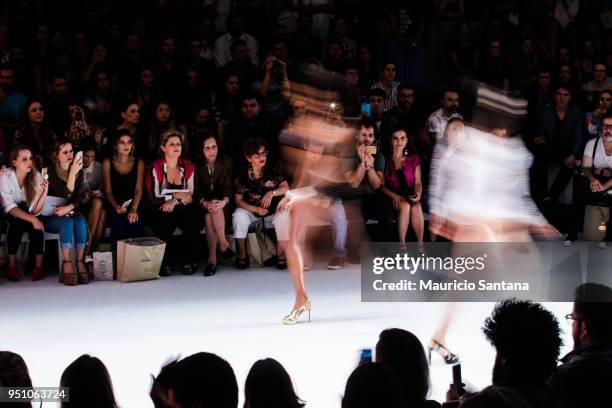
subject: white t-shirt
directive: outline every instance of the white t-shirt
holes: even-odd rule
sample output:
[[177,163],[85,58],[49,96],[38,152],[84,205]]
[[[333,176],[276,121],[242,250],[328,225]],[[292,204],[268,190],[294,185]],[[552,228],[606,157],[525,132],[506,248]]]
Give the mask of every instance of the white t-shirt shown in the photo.
[[[583,156],[583,167],[593,167],[597,169],[603,169],[605,168],[612,169],[612,155],[606,156],[603,143],[603,139],[600,137],[589,140],[586,145]],[[593,149],[596,139],[598,142],[597,148],[595,154],[595,158],[592,157],[593,153]]]
[[445,130],[447,124],[450,119],[456,118],[463,119],[459,113],[452,113],[449,117],[445,116],[442,107],[431,114],[426,123],[428,133],[436,133],[441,136]]

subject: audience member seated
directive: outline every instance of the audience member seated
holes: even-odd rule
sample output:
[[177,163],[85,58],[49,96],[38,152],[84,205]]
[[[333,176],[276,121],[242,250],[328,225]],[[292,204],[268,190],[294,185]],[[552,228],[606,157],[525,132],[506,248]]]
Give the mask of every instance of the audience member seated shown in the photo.
[[240,148],[246,140],[253,138],[264,138],[269,149],[273,149],[272,154],[274,159],[274,155],[277,143],[276,139],[279,130],[278,126],[275,122],[261,113],[261,106],[257,96],[253,93],[245,93],[239,98],[240,104],[240,114],[233,118],[225,128],[224,134],[220,135],[221,139],[221,148],[226,152],[230,153],[236,170],[240,169],[243,165],[244,161]]
[[93,251],[98,251],[100,242],[104,235],[104,231],[106,223],[106,211],[104,207],[104,191],[102,171],[102,165],[96,159],[96,150],[94,141],[91,139],[84,139],[80,146],[83,156],[83,181],[79,192],[81,213],[86,217],[89,233],[89,241],[86,250],[86,255],[85,264],[93,264]]
[[397,107],[398,101],[398,88],[400,84],[395,80],[396,74],[396,67],[394,62],[388,62],[383,65],[383,69],[381,75],[381,80],[373,84],[370,88],[377,89],[381,89],[385,91],[385,104],[384,111],[387,112]]
[[45,120],[45,111],[41,102],[37,99],[30,99],[26,105],[26,118],[22,125],[15,131],[13,143],[29,146],[32,152],[35,165],[39,171],[48,165],[48,153],[56,139],[56,134],[47,127]]
[[2,206],[8,222],[7,239],[8,260],[7,275],[8,280],[19,280],[19,275],[16,264],[16,254],[22,239],[23,233],[28,233],[30,253],[35,254],[35,265],[31,272],[31,279],[35,281],[43,278],[43,256],[44,236],[43,225],[39,217],[44,205],[48,190],[48,183],[42,177],[34,165],[31,150],[26,146],[16,144],[11,151],[9,158],[9,166],[0,175],[0,194],[2,201]]
[[245,400],[244,407],[251,408],[303,408],[306,404],[296,395],[291,378],[283,366],[277,361],[271,358],[256,361],[251,368],[246,378],[244,391],[245,395]]
[[[584,151],[582,162],[583,174],[588,180],[589,186],[584,198],[584,202],[588,204],[602,204],[612,209],[612,196],[608,193],[612,187],[612,114],[607,114],[603,117],[600,136],[590,140],[586,144]],[[604,239],[597,245],[602,249],[606,247],[608,242],[612,242],[612,224],[609,217],[606,226],[606,233]],[[581,219],[580,214],[575,214],[574,219],[574,225]],[[575,206],[580,211],[584,211],[584,206]],[[575,228],[579,228],[576,224]]]
[[288,93],[290,88],[287,70],[287,63],[278,58],[275,55],[271,54],[266,57],[263,66],[263,76],[260,80],[253,83],[252,87],[259,95],[261,99],[262,111],[265,114],[275,118],[281,118],[285,116],[287,111],[288,106],[283,95]]
[[114,143],[114,153],[112,157],[104,160],[102,164],[102,174],[105,194],[107,202],[107,211],[109,215],[111,231],[111,241],[114,245],[118,240],[137,237],[143,235],[142,210],[142,197],[144,185],[145,165],[143,161],[134,157],[134,139],[128,132],[119,134]]
[[219,121],[225,125],[236,115],[237,115],[240,108],[239,91],[240,93],[241,84],[237,75],[233,72],[229,72],[222,77],[222,88],[218,90],[215,101],[215,106]]
[[509,408],[530,408],[527,402],[516,392],[509,388],[501,386],[489,386],[481,391],[465,397],[459,404],[459,408]]
[[440,136],[444,133],[447,124],[450,119],[457,118],[463,119],[461,115],[458,112],[460,100],[459,98],[459,94],[456,90],[449,88],[444,91],[442,95],[442,99],[440,100],[441,108],[432,113],[427,120],[426,125],[427,130],[431,139],[435,141]]
[[67,112],[70,125],[64,134],[64,136],[72,142],[74,149],[78,150],[82,150],[81,144],[85,139],[89,139],[90,141],[95,143],[95,149],[101,149],[103,146],[103,130],[97,127],[98,126],[88,124],[88,119],[82,106],[75,102],[71,102],[68,106],[68,110]]
[[195,188],[195,166],[187,160],[181,158],[184,136],[176,130],[169,130],[160,136],[160,147],[163,157],[153,162],[146,180],[147,191],[153,207],[151,211],[152,222],[156,235],[167,244],[160,276],[168,276],[172,274],[172,269],[168,264],[169,252],[174,246],[172,240],[173,233],[178,226],[181,230],[185,244],[181,245],[183,266],[183,274],[192,274],[196,272],[197,266],[197,255],[200,251],[199,236],[201,221],[201,217],[198,205],[194,204],[193,199]]
[[[361,207],[363,216],[366,221],[370,219],[378,221],[379,224],[372,235],[373,241],[382,242],[387,239],[385,228],[392,223],[392,218],[389,217],[388,211],[384,211],[385,197],[380,193],[379,189],[383,184],[384,178],[383,173],[385,166],[385,159],[376,142],[375,136],[374,123],[371,119],[366,117],[360,121],[357,135],[356,148],[356,154],[354,158],[356,169],[352,176],[353,185],[357,187],[362,194],[361,199]],[[346,244],[346,238],[344,238],[344,242],[336,241],[336,251],[341,253]],[[341,255],[337,252],[336,257]]]
[[288,183],[281,174],[274,168],[274,164],[267,161],[268,152],[266,142],[262,139],[256,138],[245,141],[243,148],[244,157],[248,163],[248,168],[241,169],[235,181],[235,195],[236,209],[233,214],[233,228],[238,250],[237,268],[246,269],[249,265],[249,259],[246,250],[246,239],[250,224],[262,218],[266,228],[270,228],[273,224],[277,237],[277,268],[286,268],[285,251],[286,245],[289,238],[289,213],[285,211],[277,211],[278,200],[288,191]]
[[415,335],[405,330],[397,328],[384,330],[380,333],[375,352],[377,362],[385,364],[393,370],[399,380],[402,390],[406,407],[423,408],[439,408],[440,404],[435,401],[426,399],[430,391],[429,367],[422,344]]
[[[112,140],[122,133],[127,131],[133,137],[136,149],[134,153],[136,157],[144,159],[147,153],[148,139],[141,127],[141,108],[137,103],[131,102],[127,102],[120,114],[122,119],[121,123],[115,129]],[[113,153],[109,150],[113,147],[112,143],[109,143],[106,148],[106,157],[112,157]]]
[[154,380],[150,395],[156,408],[172,407],[177,408],[203,407],[207,406],[218,408],[238,408],[238,386],[234,372],[229,363],[215,354],[201,352],[189,356],[181,360],[176,360],[169,363],[162,368],[159,374]]
[[595,108],[592,112],[588,112],[585,116],[586,128],[587,132],[586,135],[586,139],[591,139],[598,136],[600,134],[602,122],[604,116],[608,112],[610,107],[612,103],[612,91],[608,90],[605,90],[599,93],[598,102]]
[[[558,84],[553,90],[554,106],[548,106],[543,109],[540,114],[538,134],[534,139],[535,147],[535,157],[538,174],[535,181],[538,194],[546,190],[544,201],[551,202],[559,197],[573,176],[575,168],[582,152],[583,134],[582,115],[579,108],[570,104],[572,97],[570,90]],[[548,166],[553,164],[560,165],[560,169],[550,188],[546,188]]]
[[99,408],[118,408],[111,379],[108,370],[104,364],[100,359],[84,354],[68,365],[62,374],[60,381],[60,387],[65,387],[69,389],[69,396],[68,401],[61,402],[61,408],[80,408],[84,407]]
[[197,188],[199,201],[198,201],[204,212],[204,221],[208,251],[208,261],[204,271],[204,276],[211,276],[216,273],[217,263],[217,247],[226,259],[235,255],[226,238],[226,220],[229,220],[230,210],[230,204],[233,192],[232,171],[233,167],[231,159],[224,157],[219,150],[219,145],[215,136],[209,134],[203,141],[201,148],[204,159],[198,170],[197,178],[198,184]]
[[509,299],[500,302],[496,305],[491,316],[485,320],[483,331],[488,340],[496,349],[496,357],[492,377],[492,384],[498,386],[505,386],[515,391],[528,402],[531,408],[546,408],[555,406],[555,397],[547,382],[555,371],[562,341],[560,335],[561,331],[557,320],[552,313],[539,304],[528,301]]
[[[406,236],[410,225],[414,229],[419,247],[419,252],[423,253],[424,220],[421,202],[422,190],[420,158],[416,152],[413,141],[408,139],[405,131],[400,129],[392,133],[392,153],[385,159],[384,178],[384,184],[381,190],[389,199],[393,207],[397,212],[397,228],[400,245],[400,250],[406,251]],[[387,241],[395,241],[392,235],[387,237]]]
[[202,159],[202,151],[197,146],[202,146],[204,138],[210,134],[219,135],[218,129],[219,125],[216,122],[213,111],[208,105],[203,104],[196,107],[192,113],[192,119],[187,123],[189,146],[194,146],[194,149],[190,149],[189,158],[194,162],[200,162]]
[[404,398],[402,388],[399,380],[393,369],[382,363],[377,362],[375,363],[366,363],[359,366],[352,372],[347,381],[344,394],[342,399],[341,408],[401,408],[405,407]]
[[97,69],[93,76],[94,82],[93,89],[83,98],[83,105],[87,110],[93,124],[100,126],[105,126],[113,121],[116,114],[119,108],[120,96],[111,88],[111,75],[107,69],[102,67]]
[[250,61],[247,44],[242,40],[236,40],[231,43],[230,50],[232,58],[227,64],[220,69],[220,78],[227,78],[230,73],[236,75],[244,89],[251,89],[252,84],[260,78],[261,76],[259,68]]
[[0,66],[0,116],[8,118],[11,123],[15,124],[23,120],[25,115],[27,98],[20,92],[13,89],[14,79],[14,71],[11,66],[4,64]]
[[612,80],[609,79],[606,70],[606,65],[603,63],[595,63],[593,69],[593,73],[594,77],[591,81],[587,82],[582,85],[582,90],[585,94],[584,100],[588,107],[595,101],[597,96],[600,92],[612,90]]
[[[67,285],[85,284],[89,283],[89,276],[84,260],[85,249],[87,241],[87,224],[85,219],[79,211],[79,205],[80,199],[78,193],[82,189],[83,177],[83,159],[81,155],[75,155],[71,142],[65,139],[61,139],[56,142],[51,155],[51,162],[48,168],[48,195],[42,214],[46,232],[60,235],[59,242],[62,248],[63,260],[62,269],[60,273],[60,281]],[[73,269],[71,252],[73,248],[73,240],[75,246],[77,265],[77,274]]]
[[[145,154],[142,158],[145,162],[150,163],[159,158],[159,144],[161,135],[166,132],[172,130],[185,134],[186,130],[184,126],[178,125],[174,117],[173,110],[167,102],[162,101],[156,104],[152,119],[148,122],[148,143]],[[183,147],[183,153],[184,157],[188,156],[190,146],[185,143]]]
[[[584,367],[573,372],[571,371],[582,363],[594,362],[608,364],[606,378],[610,378],[612,371],[612,289],[604,285],[592,283],[587,283],[578,287],[575,292],[575,299],[572,313],[567,315],[566,319],[571,320],[572,326],[571,332],[574,343],[573,350],[561,359],[562,364],[558,367],[556,372],[550,381],[550,386],[558,395],[566,398],[570,396],[588,398],[590,393],[589,389],[595,392],[595,387],[587,389],[578,386],[577,381],[583,384],[588,384],[581,381],[578,372],[585,374],[590,370]],[[593,379],[597,378],[591,374],[587,377]],[[582,406],[597,406],[586,404]]]
[[222,35],[215,41],[213,54],[216,67],[220,68],[226,65],[230,60],[231,55],[230,52],[231,44],[237,40],[242,40],[246,45],[251,63],[256,66],[259,66],[259,46],[257,40],[252,36],[244,32],[244,23],[243,16],[237,12],[233,12],[226,18],[227,33]]

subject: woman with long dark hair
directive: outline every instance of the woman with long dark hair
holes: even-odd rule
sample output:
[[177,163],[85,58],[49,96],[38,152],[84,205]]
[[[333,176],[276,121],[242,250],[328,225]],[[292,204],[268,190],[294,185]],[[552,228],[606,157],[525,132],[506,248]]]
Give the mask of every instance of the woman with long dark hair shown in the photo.
[[62,374],[60,381],[60,387],[65,387],[70,389],[69,401],[61,403],[61,408],[119,408],[114,395],[112,382],[107,368],[101,360],[86,354],[79,357],[66,368]]
[[48,152],[53,143],[56,139],[56,134],[46,125],[45,116],[45,111],[42,102],[37,99],[30,99],[26,106],[26,119],[19,129],[15,131],[14,138],[14,144],[29,146],[33,156],[34,163],[38,170],[46,166],[48,162]]
[[111,158],[105,159],[102,165],[102,174],[111,228],[111,242],[115,243],[118,240],[136,237],[142,235],[143,229],[141,218],[141,203],[144,184],[145,166],[143,161],[134,157],[134,138],[127,131],[119,134],[114,143],[113,154]]
[[377,362],[385,364],[395,372],[399,380],[404,395],[404,399],[407,407],[416,408],[433,408],[440,407],[439,403],[427,399],[430,389],[429,368],[424,349],[418,338],[413,334],[405,330],[397,328],[383,330],[380,334],[375,353]]
[[244,408],[301,408],[306,405],[297,395],[293,387],[292,381],[289,375],[283,366],[277,361],[271,358],[267,358],[255,362],[248,373],[245,384],[245,397]]
[[27,146],[17,145],[10,151],[9,166],[0,174],[0,195],[2,199],[2,207],[7,216],[9,227],[7,233],[8,258],[7,277],[11,280],[19,280],[19,275],[16,268],[16,254],[24,232],[28,233],[30,244],[30,251],[35,254],[35,265],[31,272],[31,279],[35,281],[43,278],[43,256],[44,236],[43,225],[38,216],[42,211],[48,190],[48,184],[37,171],[34,165],[31,151]]
[[404,130],[400,129],[392,133],[391,139],[392,149],[391,155],[387,157],[384,172],[385,180],[381,190],[390,200],[398,215],[397,226],[401,250],[406,248],[406,235],[411,224],[415,232],[420,252],[423,252],[424,220],[421,202],[422,191],[420,157],[416,154],[416,150]]

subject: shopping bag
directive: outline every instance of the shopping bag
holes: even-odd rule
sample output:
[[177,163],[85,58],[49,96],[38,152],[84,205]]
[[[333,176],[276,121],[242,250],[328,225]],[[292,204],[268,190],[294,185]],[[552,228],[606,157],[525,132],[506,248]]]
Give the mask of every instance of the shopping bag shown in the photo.
[[104,281],[113,281],[113,263],[112,252],[94,252],[93,257],[94,279]]
[[126,282],[139,281],[159,278],[159,273],[164,255],[166,246],[166,242],[154,237],[145,237],[121,240],[117,242],[117,280],[121,282]]
[[250,265],[253,266],[260,267],[264,266],[265,262],[276,255],[276,247],[274,243],[265,232],[264,223],[263,221],[261,222],[256,222],[255,231],[247,234],[247,249],[249,256]]
[[600,241],[604,238],[606,230],[606,225],[609,219],[609,208],[607,207],[592,205],[587,205],[585,209],[585,213],[583,229],[582,239],[586,241]]

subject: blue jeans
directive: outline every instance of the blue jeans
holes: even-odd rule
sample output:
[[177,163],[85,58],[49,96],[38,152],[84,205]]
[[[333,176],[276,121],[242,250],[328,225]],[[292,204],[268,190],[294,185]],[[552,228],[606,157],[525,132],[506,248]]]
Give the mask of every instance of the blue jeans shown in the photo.
[[87,224],[83,216],[77,213],[75,216],[69,217],[61,217],[53,216],[44,217],[44,224],[47,232],[60,235],[60,241],[62,249],[72,249],[73,238],[77,249],[84,249],[87,241]]

